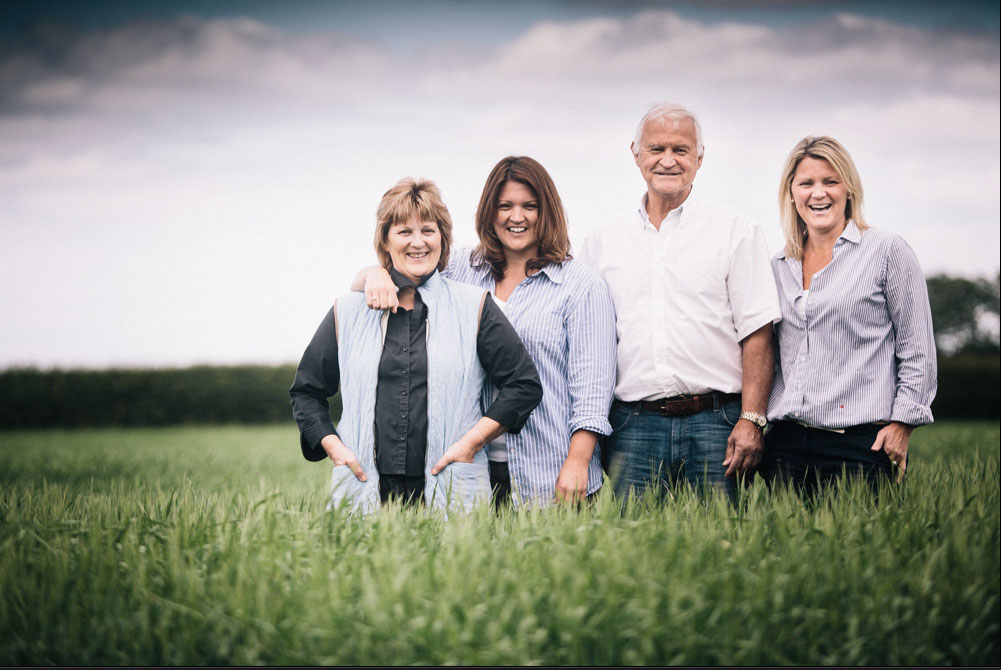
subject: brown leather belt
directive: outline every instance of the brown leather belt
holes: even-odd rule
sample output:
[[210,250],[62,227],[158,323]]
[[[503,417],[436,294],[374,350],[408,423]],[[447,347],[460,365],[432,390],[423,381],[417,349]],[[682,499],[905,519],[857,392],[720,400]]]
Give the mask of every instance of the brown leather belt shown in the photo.
[[[669,417],[690,415],[705,410],[712,409],[718,405],[741,400],[741,393],[727,394],[714,392],[701,395],[687,396],[679,396],[651,401],[640,401],[640,408],[645,411],[656,412]],[[714,404],[714,396],[718,399]]]

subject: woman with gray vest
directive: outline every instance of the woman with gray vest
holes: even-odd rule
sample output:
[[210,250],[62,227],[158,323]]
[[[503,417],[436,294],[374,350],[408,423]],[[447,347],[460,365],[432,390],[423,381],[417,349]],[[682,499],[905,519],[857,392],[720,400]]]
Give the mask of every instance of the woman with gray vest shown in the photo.
[[[612,301],[603,279],[571,257],[566,213],[552,177],[538,161],[526,156],[508,156],[497,162],[487,178],[475,216],[479,246],[456,250],[444,272],[445,277],[487,290],[519,334],[539,372],[544,391],[543,400],[519,434],[495,440],[486,447],[497,506],[510,502],[518,507],[580,502],[598,492],[603,481],[597,440],[611,432],[608,416],[614,385],[616,353],[615,319]],[[396,286],[383,268],[364,268],[351,288],[364,291],[369,303],[380,309],[395,309],[397,302]],[[493,400],[493,389],[487,389],[483,401]]]
[[[376,254],[399,288],[400,308],[394,312],[369,310],[363,294],[350,293],[337,299],[315,333],[300,362],[290,394],[304,458],[315,462],[329,458],[334,462],[330,506],[344,504],[366,513],[391,498],[438,507],[459,503],[464,509],[491,497],[490,478],[484,445],[504,432],[517,433],[541,399],[542,389],[537,372],[516,331],[483,290],[440,277],[439,271],[448,266],[452,220],[436,186],[431,181],[406,178],[385,193],[378,208],[375,241]],[[343,411],[336,431],[329,417],[327,398],[341,391]],[[487,377],[499,391],[495,401],[481,414],[480,396]]]

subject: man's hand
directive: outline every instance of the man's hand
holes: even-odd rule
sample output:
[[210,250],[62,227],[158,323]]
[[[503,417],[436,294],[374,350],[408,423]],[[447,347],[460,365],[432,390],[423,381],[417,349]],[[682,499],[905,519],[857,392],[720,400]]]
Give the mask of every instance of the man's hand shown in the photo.
[[729,478],[737,474],[744,475],[752,473],[759,463],[763,449],[763,436],[761,430],[751,421],[744,419],[739,419],[728,437],[725,459],[722,464],[728,466],[724,476]]
[[350,468],[358,480],[363,482],[367,481],[367,476],[360,464],[357,458],[352,450],[345,446],[338,436],[332,434],[324,437],[321,441],[321,446],[336,466],[345,465]]
[[907,457],[909,437],[914,427],[910,425],[894,421],[879,431],[871,448],[872,451],[884,450],[898,471],[897,482],[901,482],[907,468]]
[[[774,370],[774,348],[772,326],[770,321],[740,341],[742,356],[742,410],[765,414]],[[748,475],[752,473],[760,461],[763,450],[763,434],[759,427],[747,419],[738,419],[728,439],[725,459],[722,464],[727,467],[725,477],[732,477],[737,474]]]
[[442,456],[433,467],[431,471],[431,475],[436,475],[440,472],[448,465],[454,462],[468,463],[472,463],[474,455],[479,451],[482,446],[475,444],[465,436],[454,443],[444,452]]

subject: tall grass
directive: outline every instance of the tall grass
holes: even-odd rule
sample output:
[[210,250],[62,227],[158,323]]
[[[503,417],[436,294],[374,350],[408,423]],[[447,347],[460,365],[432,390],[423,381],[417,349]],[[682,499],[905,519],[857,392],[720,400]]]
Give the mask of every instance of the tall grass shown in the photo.
[[624,511],[606,494],[586,509],[494,513],[487,508],[447,521],[434,514],[391,506],[365,521],[323,511],[329,468],[302,461],[294,428],[282,426],[0,433],[0,664],[220,664],[793,664],[978,665],[999,663],[999,424],[941,424],[916,431],[907,486],[881,490],[878,505],[867,488],[849,483],[805,506],[790,491],[751,486],[736,509],[719,499],[704,500],[684,490],[663,505],[639,499]]

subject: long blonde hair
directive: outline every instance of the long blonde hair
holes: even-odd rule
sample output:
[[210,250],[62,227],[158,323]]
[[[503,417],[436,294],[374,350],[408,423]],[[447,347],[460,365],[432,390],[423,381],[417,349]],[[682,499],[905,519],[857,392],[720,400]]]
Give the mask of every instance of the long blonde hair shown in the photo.
[[807,136],[797,143],[786,160],[779,187],[778,198],[782,229],[786,240],[785,251],[787,257],[802,260],[804,244],[807,234],[806,224],[799,215],[793,200],[791,188],[793,179],[800,163],[804,158],[809,157],[827,161],[837,173],[847,189],[848,195],[844,213],[846,221],[853,221],[860,230],[868,229],[863,212],[863,189],[858,171],[849,153],[837,140],[827,136]]

